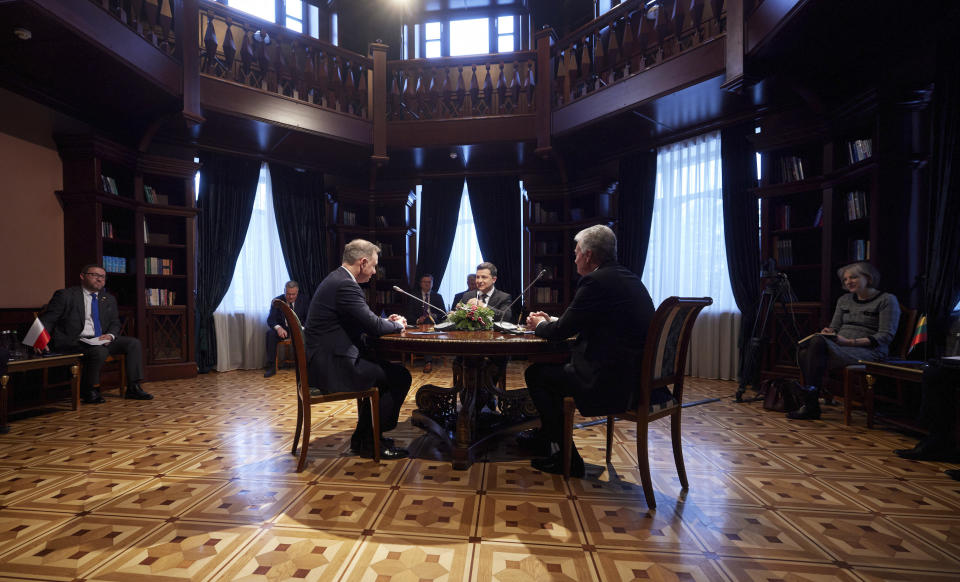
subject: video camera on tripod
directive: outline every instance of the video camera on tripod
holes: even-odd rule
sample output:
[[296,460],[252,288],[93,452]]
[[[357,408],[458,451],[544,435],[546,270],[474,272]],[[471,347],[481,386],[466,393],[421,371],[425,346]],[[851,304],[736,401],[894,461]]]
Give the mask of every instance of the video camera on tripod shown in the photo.
[[[764,284],[753,325],[751,335],[746,347],[741,365],[740,383],[736,395],[736,402],[743,402],[743,395],[748,385],[756,386],[758,379],[762,357],[763,341],[767,333],[768,324],[772,317],[781,317],[789,311],[788,304],[797,300],[786,273],[777,270],[774,258],[770,258],[761,266],[760,279]],[[777,327],[780,333],[787,334],[794,343],[800,338],[795,319],[789,318],[790,325],[783,325],[787,322],[781,322]],[[777,302],[784,308],[779,312],[774,308]]]

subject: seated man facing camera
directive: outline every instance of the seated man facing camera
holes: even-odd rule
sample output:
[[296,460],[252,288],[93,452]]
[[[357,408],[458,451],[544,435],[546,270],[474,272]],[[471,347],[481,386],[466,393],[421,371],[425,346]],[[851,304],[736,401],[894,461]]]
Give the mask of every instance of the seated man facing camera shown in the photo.
[[[264,377],[272,377],[276,372],[276,361],[278,346],[280,342],[288,338],[290,331],[285,318],[280,309],[272,304],[267,321],[268,329],[266,333],[266,349]],[[285,283],[285,293],[275,298],[284,300],[298,316],[302,324],[306,320],[309,301],[308,297],[299,293],[299,284],[292,280]]]

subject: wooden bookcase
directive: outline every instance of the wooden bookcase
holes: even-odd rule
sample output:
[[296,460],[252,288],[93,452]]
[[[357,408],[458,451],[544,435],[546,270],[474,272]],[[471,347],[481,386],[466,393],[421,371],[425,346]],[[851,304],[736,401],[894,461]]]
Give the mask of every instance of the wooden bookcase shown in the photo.
[[872,90],[832,111],[827,118],[814,119],[796,111],[767,116],[754,142],[761,155],[761,181],[755,192],[760,202],[761,226],[761,259],[774,258],[778,270],[786,274],[795,297],[788,310],[774,319],[762,370],[765,375],[798,375],[792,345],[776,327],[793,318],[802,336],[818,330],[830,322],[836,301],[844,292],[836,275],[837,268],[856,261],[869,259],[882,273],[881,289],[895,293],[901,301],[909,301],[906,291],[912,284],[906,264],[918,264],[916,258],[907,257],[907,249],[915,245],[920,217],[909,210],[918,195],[924,148],[917,136],[924,123],[915,104],[880,95]]
[[372,192],[341,187],[333,194],[327,194],[327,216],[332,217],[332,236],[328,236],[328,255],[331,269],[339,265],[345,243],[357,238],[369,240],[381,247],[377,273],[368,284],[363,285],[371,309],[376,313],[405,313],[405,298],[391,289],[395,285],[405,289],[410,289],[416,266],[416,232],[414,226],[416,214],[416,197],[414,192],[405,190]]
[[196,286],[194,177],[198,166],[192,161],[136,153],[99,136],[56,136],[63,165],[63,190],[57,193],[64,209],[65,285],[76,285],[83,265],[94,262],[101,263],[108,272],[107,290],[116,296],[123,322],[123,334],[138,337],[143,345],[146,381],[191,377],[196,375],[194,336],[194,294]]
[[553,314],[561,314],[572,300],[579,277],[573,261],[575,244],[573,238],[576,233],[586,227],[598,224],[605,224],[616,230],[617,194],[616,184],[605,187],[602,178],[596,177],[564,185],[526,185],[524,204],[524,237],[526,282],[531,282],[543,269],[547,272],[528,292],[523,304],[528,311],[540,310]]

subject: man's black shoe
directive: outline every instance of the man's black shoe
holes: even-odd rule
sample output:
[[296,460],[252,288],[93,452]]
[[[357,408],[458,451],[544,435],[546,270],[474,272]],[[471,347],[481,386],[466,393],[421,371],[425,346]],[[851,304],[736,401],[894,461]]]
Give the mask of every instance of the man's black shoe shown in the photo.
[[786,413],[787,418],[795,420],[819,420],[821,416],[821,409],[818,402],[817,404],[805,404],[796,410]]
[[268,378],[274,376],[276,373],[276,369],[275,367],[271,367],[266,369],[263,376],[264,378]]
[[93,389],[83,395],[82,400],[85,404],[100,404],[105,402],[105,399],[102,397],[97,389]]
[[[385,460],[396,460],[406,458],[410,456],[408,450],[403,448],[393,446],[386,443],[387,439],[381,439],[380,459]],[[355,452],[362,458],[373,458],[373,446],[366,445],[358,447],[351,446],[351,449]]]
[[960,469],[948,469],[950,470],[945,470],[945,474],[951,478],[955,480],[960,481]]
[[[371,452],[372,456],[372,447],[369,439],[358,439],[355,437],[351,437],[351,450],[357,453],[366,452]],[[383,449],[394,448],[395,442],[393,438],[385,437],[381,437],[381,446]]]
[[948,461],[956,456],[954,447],[934,440],[924,439],[917,443],[917,445],[911,449],[898,449],[893,451],[899,457],[910,460],[941,461]]
[[543,437],[540,430],[535,429],[517,433],[516,440],[518,447],[537,455],[542,456],[548,456],[550,453],[550,441]]
[[145,392],[139,384],[136,383],[129,386],[125,393],[125,398],[129,399],[142,400],[152,400],[153,396],[149,393]]
[[[558,474],[563,475],[563,461],[561,451],[544,458],[536,459],[531,460],[531,466],[539,471],[546,473]],[[584,478],[585,474],[585,467],[583,459],[575,450],[572,454],[570,472],[570,477],[580,478]]]

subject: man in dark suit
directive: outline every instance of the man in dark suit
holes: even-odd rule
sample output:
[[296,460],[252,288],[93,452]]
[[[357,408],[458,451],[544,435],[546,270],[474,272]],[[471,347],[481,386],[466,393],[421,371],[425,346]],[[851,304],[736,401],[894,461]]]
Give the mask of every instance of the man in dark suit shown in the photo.
[[[442,296],[432,290],[434,281],[433,274],[425,274],[420,278],[419,285],[420,289],[418,294],[421,300],[437,308],[436,310],[430,308],[422,302],[409,299],[406,317],[408,321],[415,321],[417,325],[440,323],[444,318],[445,306]],[[432,373],[432,356],[428,354],[424,356],[424,364],[423,373]]]
[[[551,449],[558,448],[562,435],[562,401],[565,396],[573,396],[580,411],[586,415],[600,415],[628,409],[637,388],[636,367],[640,360],[648,328],[655,311],[651,298],[639,277],[616,262],[616,238],[612,230],[602,224],[582,230],[576,236],[575,263],[581,278],[572,302],[560,318],[552,318],[544,312],[532,312],[527,319],[527,326],[534,329],[537,336],[552,340],[565,339],[577,334],[570,363],[564,365],[540,363],[531,365],[526,371],[525,377],[530,395],[540,414],[541,426],[539,437]],[[559,450],[549,457],[532,460],[533,467],[543,472],[562,473],[562,459]],[[572,452],[571,475],[581,477],[585,474],[583,461],[575,447]],[[651,404],[669,399],[669,392],[651,395]]]
[[490,262],[484,262],[477,266],[476,275],[476,296],[471,296],[468,292],[461,300],[470,305],[478,304],[486,306],[492,309],[494,313],[494,321],[508,321],[513,317],[511,308],[512,298],[510,294],[495,288],[498,271],[496,266]]
[[[272,304],[268,317],[267,324],[269,328],[266,332],[266,355],[264,378],[272,377],[276,372],[276,356],[279,342],[289,337],[289,330],[286,319],[280,309]],[[303,324],[306,319],[309,305],[309,300],[306,296],[299,293],[299,284],[292,280],[285,283],[285,293],[276,298],[287,302]]]
[[[141,400],[148,400],[154,398],[140,387],[143,377],[141,343],[135,338],[118,335],[121,327],[116,299],[109,293],[104,292],[106,273],[102,267],[91,263],[83,268],[80,285],[59,290],[54,293],[40,319],[42,323],[51,336],[50,346],[54,351],[83,353],[83,371],[81,381],[82,396],[85,403],[96,404],[104,402],[99,390],[101,368],[108,355],[126,354],[127,389],[124,397]],[[91,340],[102,345],[92,345],[81,340]]]
[[453,303],[451,305],[451,310],[455,309],[458,304],[463,301],[464,296],[468,297],[476,295],[477,284],[476,283],[476,273],[471,273],[467,275],[467,290],[457,293],[454,297]]
[[[403,330],[407,321],[402,316],[394,314],[386,318],[379,317],[369,309],[359,284],[368,282],[376,270],[380,248],[366,240],[356,239],[345,245],[341,266],[327,276],[317,288],[311,302],[304,331],[310,383],[325,393],[361,391],[377,385],[380,395],[380,430],[386,432],[396,427],[400,410],[411,384],[411,375],[403,365],[372,359],[364,345],[364,335],[378,336]],[[374,446],[381,446],[381,457],[385,459],[400,459],[410,455],[405,449],[393,447],[391,439],[373,438],[369,405],[365,402],[359,408],[359,421],[351,439],[351,448],[362,456],[372,456]]]

